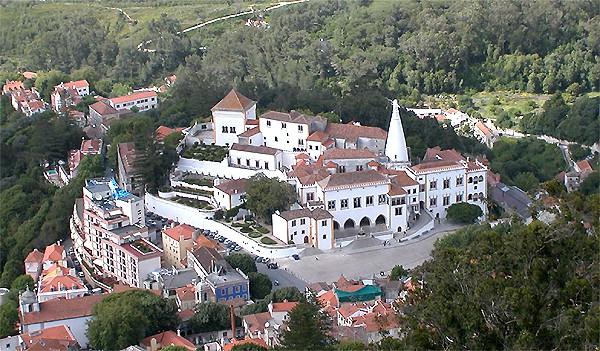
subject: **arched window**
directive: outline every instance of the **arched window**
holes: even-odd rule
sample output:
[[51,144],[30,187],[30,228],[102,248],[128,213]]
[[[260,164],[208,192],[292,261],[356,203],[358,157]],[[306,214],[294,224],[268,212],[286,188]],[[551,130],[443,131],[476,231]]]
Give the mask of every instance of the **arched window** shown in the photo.
[[333,229],[336,230],[340,229],[340,226],[338,222],[337,221],[333,221]]
[[348,219],[344,224],[344,229],[354,228],[355,227],[355,223],[352,219]]
[[365,216],[365,217],[362,218],[360,222],[360,227],[366,227],[370,226],[371,223],[369,218]]
[[386,220],[385,216],[381,215],[379,215],[376,219],[375,223],[377,224],[375,225],[384,225],[386,224]]

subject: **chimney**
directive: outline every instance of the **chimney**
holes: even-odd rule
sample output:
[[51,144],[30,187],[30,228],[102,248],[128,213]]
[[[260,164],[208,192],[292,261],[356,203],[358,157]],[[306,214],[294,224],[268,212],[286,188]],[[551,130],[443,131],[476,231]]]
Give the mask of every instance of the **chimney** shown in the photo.
[[159,350],[159,346],[157,342],[156,338],[152,338],[150,341],[150,351],[157,351]]

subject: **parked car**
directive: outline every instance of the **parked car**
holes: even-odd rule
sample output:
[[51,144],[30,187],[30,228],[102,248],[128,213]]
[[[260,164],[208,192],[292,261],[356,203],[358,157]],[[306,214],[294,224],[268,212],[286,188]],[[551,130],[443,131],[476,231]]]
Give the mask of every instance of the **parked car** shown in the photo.
[[273,283],[274,286],[279,286],[280,285],[278,280],[275,280]]
[[221,243],[224,243],[225,242],[225,238],[222,237],[217,240]]
[[267,264],[267,268],[272,269],[276,269],[278,268],[278,264],[276,262],[272,262]]
[[255,262],[259,263],[262,262],[263,258],[264,257],[258,256],[255,258]]
[[242,248],[243,247],[237,246],[234,248],[234,251],[240,251]]
[[261,262],[266,264],[270,262],[270,259],[265,257],[266,258],[263,258]]
[[292,257],[294,260],[300,260],[300,256],[297,254],[293,254]]

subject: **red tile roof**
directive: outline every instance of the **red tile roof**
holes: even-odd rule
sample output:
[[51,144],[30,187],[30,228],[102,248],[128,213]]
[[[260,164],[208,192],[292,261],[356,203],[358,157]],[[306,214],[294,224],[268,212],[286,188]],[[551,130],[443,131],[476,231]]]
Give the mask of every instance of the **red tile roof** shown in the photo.
[[73,290],[86,289],[86,288],[82,281],[77,277],[72,276],[68,275],[64,275],[60,276],[49,277],[48,279],[43,279],[40,287],[39,292],[46,293],[60,291],[64,289],[69,290]]
[[162,231],[168,236],[173,239],[177,241],[184,240],[188,240],[192,239],[193,234],[197,229],[187,224],[180,224],[174,227],[165,229]]
[[328,123],[325,132],[331,137],[338,139],[344,139],[349,141],[354,142],[360,137],[367,138],[385,140],[387,137],[387,132],[380,128],[376,127],[364,126],[356,125],[351,123],[347,124],[333,123]]
[[88,84],[87,80],[79,80],[77,81],[72,81],[64,83],[63,85],[69,88],[75,89],[79,88],[83,88],[88,87],[89,89],[89,82]]
[[460,164],[455,161],[431,161],[429,162],[425,162],[411,167],[412,170],[418,173],[421,173],[430,171],[434,171],[451,168],[460,168],[465,166]]
[[[225,344],[223,347],[223,351],[230,351],[236,346],[247,344],[253,344],[262,347],[266,349],[269,349],[269,347],[263,339],[257,338],[247,338],[243,340],[232,339],[232,340],[229,344]],[[244,348],[240,348],[238,349],[242,349]]]
[[211,111],[215,111],[219,110],[224,111],[237,111],[244,112],[251,108],[256,102],[237,92],[236,90],[232,89],[225,97],[214,106],[212,107]]
[[263,330],[265,327],[265,323],[271,319],[271,316],[269,312],[264,312],[260,313],[252,314],[244,316],[243,315],[243,319],[248,326],[248,328],[251,332],[255,332],[259,330]]
[[376,155],[372,151],[365,149],[352,149],[330,148],[332,149],[325,150],[323,154],[325,160],[344,159],[375,159]]
[[66,299],[60,298],[54,299],[40,303],[40,311],[27,313],[21,318],[21,324],[29,325],[30,324],[40,323],[91,316],[93,307],[93,306],[101,301],[110,294],[102,294],[100,295],[93,295]]
[[321,142],[321,143],[328,140],[329,139],[329,135],[326,133],[322,131],[319,130],[314,132],[307,138],[307,141],[312,141]]
[[77,342],[74,336],[68,327],[64,325],[60,325],[56,326],[50,327],[34,332],[21,334],[21,337],[25,345],[25,349],[30,350],[62,350],[66,351],[70,347],[76,346]]
[[35,249],[29,253],[25,259],[24,262],[29,263],[41,263],[43,260],[44,254],[39,251],[40,250]]
[[272,303],[272,311],[275,312],[289,312],[294,308],[295,308],[298,303],[299,302],[295,302],[285,301],[284,302]]
[[362,171],[343,173],[335,173],[325,178],[318,182],[321,187],[326,190],[343,187],[354,186],[354,187],[368,185],[376,185],[389,183],[387,177],[373,170],[365,170],[367,171]]
[[260,133],[260,128],[258,127],[253,127],[239,134],[238,137],[250,137]]
[[179,127],[181,128],[170,128],[162,125],[157,128],[155,132],[156,138],[159,141],[164,141],[165,138],[170,135],[177,132],[182,132],[185,128]]
[[188,309],[178,312],[178,316],[180,317],[182,321],[186,321],[193,317],[195,314],[194,310],[192,309]]
[[247,179],[242,178],[240,179],[236,179],[232,180],[224,181],[215,186],[215,188],[229,195],[237,194],[241,194],[246,192],[247,183]]
[[95,112],[101,116],[111,115],[116,114],[119,112],[107,103],[105,102],[108,100],[103,100],[90,105],[89,108],[95,111]]
[[141,92],[136,92],[123,96],[121,96],[109,99],[112,105],[120,104],[128,102],[132,102],[138,100],[148,98],[157,97],[157,93],[153,91],[139,91]]
[[590,164],[587,160],[583,160],[576,163],[578,168],[579,168],[581,173],[593,172],[593,170]]
[[492,134],[490,130],[483,122],[479,121],[477,123],[476,121],[475,127],[478,129],[487,137],[487,136],[491,136]]
[[14,90],[18,90],[25,89],[23,82],[19,81],[9,81],[7,80],[3,87],[3,93],[5,94]]
[[62,246],[55,243],[46,247],[44,254],[43,261],[57,261],[62,260],[65,258],[64,253],[64,249]]
[[127,143],[122,143],[118,144],[118,151],[121,157],[124,167],[125,171],[130,174],[134,173],[135,167],[135,161],[137,156],[136,154],[135,145],[132,141]]
[[186,301],[195,301],[195,294],[196,290],[194,285],[187,285],[183,287],[181,287],[176,289],[176,294],[178,299],[183,302]]
[[92,139],[90,140],[83,140],[81,144],[80,150],[82,154],[86,155],[91,154],[100,154],[102,147],[103,142],[102,139]]
[[178,346],[182,347],[187,350],[193,351],[197,350],[194,344],[188,340],[180,336],[176,333],[172,331],[167,331],[144,338],[140,343],[140,344],[148,348],[151,344],[153,338],[159,346],[161,348],[169,346]]
[[438,146],[432,148],[428,148],[423,159],[423,162],[428,161],[434,161],[438,160],[449,161],[467,161],[456,149],[452,149],[443,150]]
[[332,306],[336,307],[338,305],[338,301],[337,296],[334,291],[335,290],[329,290],[317,297],[317,299],[324,307],[327,306]]

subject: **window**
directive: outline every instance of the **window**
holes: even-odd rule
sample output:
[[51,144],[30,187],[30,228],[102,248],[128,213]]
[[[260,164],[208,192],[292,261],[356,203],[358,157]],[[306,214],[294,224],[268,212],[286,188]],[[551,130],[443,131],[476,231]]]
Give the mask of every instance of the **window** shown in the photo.
[[456,202],[462,202],[463,200],[463,196],[462,194],[458,194],[457,196],[456,194]]
[[229,132],[232,133],[236,133],[236,128],[234,127],[229,127]]
[[420,186],[419,184],[419,191],[423,192],[425,189],[425,185],[421,184]]
[[339,166],[339,172],[341,173],[345,173],[346,169],[345,166]]
[[312,150],[313,148],[313,146],[311,145],[309,145],[309,150]]
[[366,206],[372,206],[373,204],[373,196],[367,196],[366,199]]
[[457,177],[456,181],[456,185],[458,186],[463,184],[463,177],[461,176],[462,177]]
[[255,166],[256,168],[260,168],[260,164],[258,160],[255,161]]
[[326,235],[325,233],[322,237],[325,241],[326,238]]
[[300,223],[301,225],[305,225],[306,221],[303,217],[301,220],[300,218]]
[[327,226],[327,220],[322,220],[321,222],[321,226]]
[[360,208],[361,206],[361,198],[359,197],[355,197],[353,200],[354,208]]
[[250,160],[247,159],[246,162],[246,166],[248,166],[249,168],[250,164]]
[[275,143],[276,142],[278,142],[278,138],[276,135],[274,138]]
[[450,197],[449,195],[445,195],[443,198],[443,206],[448,206],[450,202]]
[[434,207],[437,206],[437,197],[433,197],[435,198],[430,198],[430,206]]
[[399,207],[395,208],[395,215],[397,216],[402,215],[402,207]]
[[336,205],[335,200],[330,200],[329,202],[328,200],[328,205],[327,209],[330,210],[335,210]]
[[300,145],[304,145],[304,140],[302,139],[298,139],[298,144]]
[[237,158],[237,164],[240,165],[241,165],[241,159],[239,158]]
[[378,196],[378,202],[380,205],[383,204],[387,203],[387,198],[385,194],[382,194]]
[[468,178],[468,183],[472,183],[473,182],[473,178],[471,177]]
[[268,120],[267,119],[266,124],[269,128],[271,126],[271,122],[272,121]]
[[398,206],[402,203],[400,203],[400,198],[392,198],[391,203],[392,206]]
[[432,189],[436,189],[437,187],[437,181],[430,181],[430,185],[429,188]]
[[269,165],[267,161],[264,162],[264,167],[265,169],[269,169]]
[[344,199],[340,200],[341,209],[347,209],[348,207],[348,199]]
[[303,131],[303,125],[298,125],[298,131],[301,131],[299,132]]
[[307,194],[307,201],[313,201],[314,199],[314,193],[312,192],[308,193]]
[[445,179],[444,181],[443,179],[443,187],[444,189],[448,189],[450,186],[450,181],[449,179]]
[[281,123],[281,127],[282,129],[286,128],[286,123],[284,122]]
[[228,133],[228,127],[227,126],[223,126],[222,129],[222,133]]
[[292,226],[296,226],[296,220],[292,220],[291,224]]

